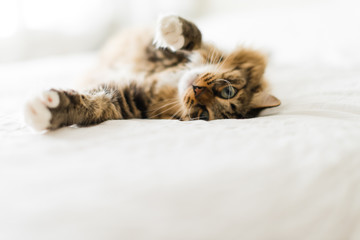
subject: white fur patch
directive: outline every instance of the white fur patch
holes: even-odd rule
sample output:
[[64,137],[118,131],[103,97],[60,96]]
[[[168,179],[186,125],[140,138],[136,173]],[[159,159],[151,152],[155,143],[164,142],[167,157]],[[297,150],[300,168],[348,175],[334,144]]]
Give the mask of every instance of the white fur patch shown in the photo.
[[189,58],[191,63],[192,67],[200,66],[204,66],[206,63],[206,59],[198,52],[192,52],[192,53]]
[[157,75],[158,83],[158,87],[160,88],[164,86],[177,87],[178,85],[179,80],[182,76],[184,72],[183,70],[179,70],[174,72],[170,71],[166,72],[162,72]]
[[50,121],[52,117],[51,113],[49,108],[54,108],[58,106],[60,102],[60,98],[57,92],[53,91],[45,91],[41,96],[28,101],[25,106],[24,115],[26,123],[34,129],[38,131],[42,131],[47,129],[50,125]]
[[155,35],[154,42],[157,48],[165,48],[167,47],[174,51],[181,49],[184,46],[185,40],[182,34],[182,24],[178,16],[172,15],[167,15],[159,18]]
[[58,106],[60,102],[60,98],[57,92],[53,91],[44,91],[42,94],[43,100],[46,105],[50,108],[54,108]]
[[186,90],[190,87],[192,87],[193,82],[195,81],[198,76],[207,72],[215,71],[216,69],[217,68],[213,65],[203,65],[199,67],[192,68],[184,73],[182,77],[180,79],[178,85],[178,92],[180,97],[182,97]]

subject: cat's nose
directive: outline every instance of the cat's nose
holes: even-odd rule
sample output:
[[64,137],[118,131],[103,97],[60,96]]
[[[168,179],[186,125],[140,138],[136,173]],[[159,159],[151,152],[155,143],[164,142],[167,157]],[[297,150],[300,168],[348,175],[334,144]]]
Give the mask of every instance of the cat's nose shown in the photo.
[[201,96],[199,95],[203,92],[204,88],[205,87],[194,86],[193,84],[193,89],[195,96],[196,97]]

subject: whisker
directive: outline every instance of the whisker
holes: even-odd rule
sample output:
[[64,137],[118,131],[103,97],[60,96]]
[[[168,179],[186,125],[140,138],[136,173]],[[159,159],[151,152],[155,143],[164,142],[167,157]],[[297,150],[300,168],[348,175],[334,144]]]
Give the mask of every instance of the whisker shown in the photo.
[[[216,71],[220,71],[219,70],[225,63],[228,58],[226,56],[223,60],[223,61],[220,65],[218,62],[218,65],[216,69]],[[224,55],[221,56],[224,57]]]
[[209,61],[209,52],[206,56],[205,63],[208,63]]
[[188,116],[190,120],[191,118],[190,114],[191,112],[192,106],[191,106],[188,112]]
[[224,54],[222,53],[219,58],[217,64],[216,64],[217,66],[216,70],[219,70],[220,64],[224,57]]
[[179,106],[175,105],[171,107],[166,109],[163,111],[155,115],[150,116],[149,118],[153,118],[162,114],[169,110],[174,109],[172,108],[177,107]]
[[214,46],[211,54],[211,56],[209,64],[213,64],[214,58],[215,48]]
[[206,61],[207,63],[210,62],[210,58],[211,50],[210,50],[207,55],[206,57]]
[[174,119],[175,116],[181,111],[182,111],[181,107],[177,112],[172,115],[170,119]]
[[159,110],[163,108],[173,104],[178,103],[178,100],[175,100],[175,101],[168,103],[159,107],[159,108],[149,111],[147,112],[150,113],[151,113]]

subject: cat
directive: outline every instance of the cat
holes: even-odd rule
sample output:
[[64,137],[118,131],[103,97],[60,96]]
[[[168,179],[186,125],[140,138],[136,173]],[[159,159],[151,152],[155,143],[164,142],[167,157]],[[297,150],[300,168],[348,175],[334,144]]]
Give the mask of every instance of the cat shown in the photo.
[[69,125],[87,126],[97,124],[107,120],[139,118],[193,120],[236,119],[255,117],[264,108],[280,106],[280,101],[267,91],[267,84],[263,77],[266,65],[266,59],[260,52],[250,49],[238,48],[229,53],[225,53],[214,46],[202,41],[202,34],[195,24],[181,17],[173,15],[167,15],[159,18],[154,35],[153,31],[145,29],[138,29],[126,30],[108,42],[103,51],[98,65],[86,78],[84,91],[51,89],[32,99],[25,104],[25,121],[36,130],[54,130]]

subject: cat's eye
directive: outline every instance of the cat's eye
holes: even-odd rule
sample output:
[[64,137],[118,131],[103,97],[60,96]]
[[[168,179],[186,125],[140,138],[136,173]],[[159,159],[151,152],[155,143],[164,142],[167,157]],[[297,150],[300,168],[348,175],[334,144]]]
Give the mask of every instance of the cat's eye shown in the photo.
[[204,110],[200,113],[199,118],[201,120],[207,120],[205,121],[209,120],[209,112],[206,110]]
[[229,99],[233,97],[234,97],[237,92],[237,91],[234,87],[230,86],[226,86],[228,87],[223,88],[221,92],[220,91],[220,96],[225,99]]

